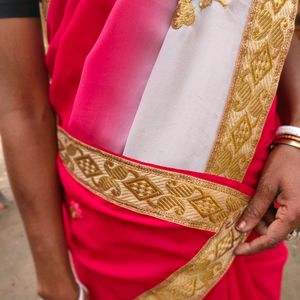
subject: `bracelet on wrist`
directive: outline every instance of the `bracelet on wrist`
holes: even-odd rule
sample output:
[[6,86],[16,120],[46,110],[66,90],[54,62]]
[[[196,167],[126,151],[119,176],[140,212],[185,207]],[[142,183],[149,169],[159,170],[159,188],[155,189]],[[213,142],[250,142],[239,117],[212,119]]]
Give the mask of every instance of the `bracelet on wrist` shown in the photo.
[[300,149],[300,141],[293,140],[284,138],[276,138],[273,143],[273,148],[275,145],[282,144],[288,145],[294,147],[298,149]]
[[276,136],[275,140],[276,139],[280,138],[281,139],[285,139],[292,140],[300,142],[300,137],[295,136],[293,135],[284,134],[282,135]]
[[276,132],[276,136],[287,135],[295,136],[296,137],[300,138],[300,127],[292,126],[288,125],[284,125],[279,127]]
[[273,149],[275,145],[282,144],[288,145],[294,147],[298,149],[300,149],[300,127],[293,126],[289,126],[285,125],[286,126],[281,126],[277,129],[276,134],[276,136],[271,146],[271,149]]

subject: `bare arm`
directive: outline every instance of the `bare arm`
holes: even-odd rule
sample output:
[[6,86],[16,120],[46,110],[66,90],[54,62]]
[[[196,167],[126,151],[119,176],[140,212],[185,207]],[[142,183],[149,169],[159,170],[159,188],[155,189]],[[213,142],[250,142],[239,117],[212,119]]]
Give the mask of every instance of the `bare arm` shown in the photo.
[[290,49],[282,74],[278,92],[279,92],[279,97],[281,100],[279,103],[279,110],[283,124],[289,124],[300,127],[300,39],[295,36],[294,35]]
[[[239,246],[236,250],[237,255],[253,254],[278,245],[294,229],[300,226],[300,203],[299,199],[300,189],[300,150],[287,145],[278,145],[271,153],[266,163],[260,179],[256,193],[241,218],[238,229],[243,232],[251,230],[255,228],[262,235],[249,243],[245,243]],[[294,36],[286,62],[283,70],[279,87],[279,111],[283,124],[296,126],[300,127],[300,42],[296,36]],[[280,206],[275,216],[270,215],[268,209],[275,199]]]
[[69,263],[62,222],[61,207],[62,195],[60,189],[56,168],[56,135],[55,118],[48,101],[48,80],[44,65],[44,59],[39,19],[29,18],[0,20],[0,129],[10,182],[23,219],[31,247],[36,268],[39,294],[46,299],[63,300],[76,300],[78,292],[78,288],[73,276]]

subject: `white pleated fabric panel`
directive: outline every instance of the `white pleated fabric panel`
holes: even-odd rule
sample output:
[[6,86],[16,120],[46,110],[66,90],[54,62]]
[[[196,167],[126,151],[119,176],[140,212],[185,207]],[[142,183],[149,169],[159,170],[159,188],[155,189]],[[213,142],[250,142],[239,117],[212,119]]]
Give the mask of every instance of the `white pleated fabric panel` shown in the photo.
[[[139,160],[159,165],[188,170],[203,172],[208,161],[223,113],[232,79],[245,25],[247,20],[251,0],[231,0],[228,7],[224,8],[219,2],[214,1],[212,5],[201,12],[197,11],[196,23],[189,27],[185,26],[178,30],[170,28],[148,82],[132,125],[123,154]],[[198,8],[198,1],[194,1],[196,7]]]

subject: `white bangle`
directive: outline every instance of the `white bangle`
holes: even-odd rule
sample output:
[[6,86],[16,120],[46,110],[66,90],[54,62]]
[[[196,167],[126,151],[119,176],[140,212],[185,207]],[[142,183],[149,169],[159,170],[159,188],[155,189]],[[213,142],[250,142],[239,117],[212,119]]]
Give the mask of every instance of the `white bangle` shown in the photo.
[[276,132],[276,136],[287,134],[288,135],[292,135],[300,138],[300,127],[293,126],[289,126],[285,125],[284,126],[280,126],[277,130]]

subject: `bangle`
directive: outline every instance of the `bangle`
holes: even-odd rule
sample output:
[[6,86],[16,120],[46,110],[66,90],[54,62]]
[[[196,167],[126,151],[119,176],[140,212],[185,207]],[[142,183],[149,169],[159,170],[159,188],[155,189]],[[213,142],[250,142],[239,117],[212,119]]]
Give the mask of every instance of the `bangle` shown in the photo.
[[277,129],[276,134],[276,136],[284,135],[288,134],[286,135],[292,135],[300,138],[300,127],[293,126],[289,126],[285,125],[286,126],[281,126]]
[[273,143],[273,145],[279,144],[283,144],[288,145],[294,147],[298,149],[300,149],[300,142],[298,141],[286,139],[280,138],[276,138]]
[[280,135],[275,138],[276,139],[284,139],[293,140],[299,142],[300,142],[300,137],[299,137],[292,135],[282,134],[284,135]]

